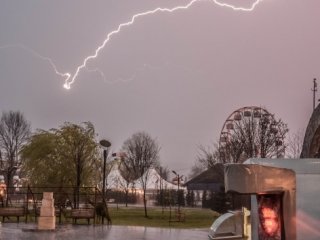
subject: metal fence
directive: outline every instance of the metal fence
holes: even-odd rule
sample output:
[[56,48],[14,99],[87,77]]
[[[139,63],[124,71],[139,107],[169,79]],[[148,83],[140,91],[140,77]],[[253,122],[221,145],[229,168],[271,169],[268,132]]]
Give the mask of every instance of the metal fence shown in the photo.
[[15,209],[24,209],[24,218],[25,222],[32,221],[36,221],[40,213],[40,209],[42,204],[43,192],[53,192],[55,210],[55,214],[59,222],[68,221],[71,217],[71,211],[74,209],[96,209],[97,204],[103,202],[103,194],[95,187],[80,187],[79,189],[74,187],[29,187],[9,188],[6,188],[0,196],[0,216],[10,218],[8,211],[10,209],[14,218],[15,216]]

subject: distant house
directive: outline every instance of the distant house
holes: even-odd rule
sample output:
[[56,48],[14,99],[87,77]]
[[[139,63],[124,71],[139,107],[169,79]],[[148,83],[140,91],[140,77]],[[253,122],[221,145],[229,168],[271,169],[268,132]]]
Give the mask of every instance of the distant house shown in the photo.
[[224,185],[225,187],[224,178],[224,164],[218,163],[212,167],[187,182],[185,185],[188,191],[201,191],[200,197],[201,199],[202,207],[209,207],[220,212],[222,212],[228,209],[237,209],[241,206],[245,206],[250,209],[250,202],[248,196],[236,194],[237,193],[230,193],[226,195],[224,192]]
[[216,192],[221,191],[221,188],[224,187],[224,168],[223,164],[218,163],[214,165],[214,166],[207,170],[185,183],[185,185],[187,188],[187,190],[200,190],[204,191],[204,190],[208,191],[212,191]]

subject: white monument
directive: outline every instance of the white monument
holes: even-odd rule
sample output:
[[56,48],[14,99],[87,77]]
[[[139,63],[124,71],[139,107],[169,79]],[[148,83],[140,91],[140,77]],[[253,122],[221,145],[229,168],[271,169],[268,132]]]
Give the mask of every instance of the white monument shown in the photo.
[[56,221],[54,204],[53,193],[51,192],[44,192],[43,195],[42,204],[40,210],[40,216],[38,219],[38,229],[41,230],[54,230],[55,228],[55,223]]

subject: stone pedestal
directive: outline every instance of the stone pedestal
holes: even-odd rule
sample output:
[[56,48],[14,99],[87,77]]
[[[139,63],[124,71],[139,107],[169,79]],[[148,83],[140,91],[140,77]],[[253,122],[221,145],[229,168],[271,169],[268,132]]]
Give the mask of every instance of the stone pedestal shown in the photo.
[[53,193],[51,192],[44,192],[43,195],[42,203],[40,211],[40,216],[38,219],[38,229],[41,230],[54,230],[55,228],[55,223],[56,221],[54,204]]

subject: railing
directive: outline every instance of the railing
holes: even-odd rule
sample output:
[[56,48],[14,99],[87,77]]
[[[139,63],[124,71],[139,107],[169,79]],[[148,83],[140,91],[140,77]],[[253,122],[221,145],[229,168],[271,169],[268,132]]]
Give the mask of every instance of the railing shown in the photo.
[[[24,217],[25,222],[32,221],[37,222],[37,218],[39,215],[41,204],[43,196],[43,192],[53,192],[55,209],[56,209],[55,214],[58,218],[59,223],[62,223],[62,220],[68,222],[73,219],[71,212],[75,209],[92,209],[88,211],[91,213],[90,218],[95,219],[95,211],[97,202],[103,202],[102,196],[96,187],[81,187],[78,195],[75,187],[34,187],[26,186],[28,187],[13,188],[7,188],[5,193],[0,198],[0,216],[1,216],[10,220],[10,217],[17,217],[18,222],[20,217]],[[24,211],[19,211],[16,209],[24,209]]]

